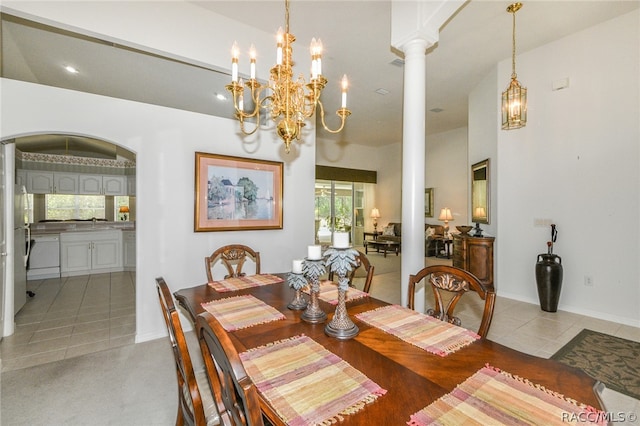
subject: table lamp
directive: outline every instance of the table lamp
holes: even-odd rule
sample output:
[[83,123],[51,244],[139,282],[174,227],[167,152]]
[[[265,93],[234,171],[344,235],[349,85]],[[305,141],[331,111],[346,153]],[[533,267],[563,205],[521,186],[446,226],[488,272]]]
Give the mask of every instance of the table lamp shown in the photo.
[[122,214],[122,220],[125,221],[127,220],[127,215],[129,212],[129,207],[127,206],[120,206],[119,209],[119,213]]
[[[482,218],[486,218],[486,211],[484,207],[477,207],[474,211],[474,218],[477,220]],[[476,232],[472,235],[478,237],[482,237],[482,229],[481,229],[478,221],[476,221],[475,231]]]
[[438,220],[443,221],[444,221],[444,235],[448,234],[449,230],[448,222],[453,220],[453,217],[450,209],[445,207],[445,208],[441,209],[441,211]]
[[377,234],[377,219],[380,218],[380,214],[378,209],[377,208],[373,208],[371,212],[370,217],[373,218],[374,233],[375,231]]

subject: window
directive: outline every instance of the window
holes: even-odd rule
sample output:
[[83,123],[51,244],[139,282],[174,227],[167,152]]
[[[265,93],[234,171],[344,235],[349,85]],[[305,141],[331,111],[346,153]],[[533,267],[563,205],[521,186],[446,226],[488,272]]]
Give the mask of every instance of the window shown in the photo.
[[130,211],[129,208],[129,196],[114,196],[114,216],[115,220],[120,220],[125,221],[129,220]]
[[101,219],[105,218],[105,196],[95,195],[68,195],[48,194],[44,196],[46,209],[45,214],[45,218],[49,220],[54,219],[64,220],[73,219],[88,219],[97,218]]

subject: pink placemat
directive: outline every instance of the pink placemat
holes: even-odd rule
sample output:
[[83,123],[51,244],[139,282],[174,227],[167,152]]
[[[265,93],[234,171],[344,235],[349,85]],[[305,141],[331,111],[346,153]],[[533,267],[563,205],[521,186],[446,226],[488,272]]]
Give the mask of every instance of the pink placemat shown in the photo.
[[277,310],[251,295],[241,295],[202,303],[202,307],[216,317],[226,331],[233,331],[268,322],[285,319],[285,316]]
[[442,425],[525,425],[607,424],[605,413],[587,405],[583,404],[524,379],[491,366],[488,364],[450,392],[411,416],[410,420],[407,424],[413,426]]
[[[322,280],[319,284],[319,297],[320,299],[333,305],[337,305],[338,301],[338,290],[337,283],[329,280]],[[369,296],[369,294],[350,286],[347,290],[345,302],[348,302]],[[307,294],[310,292],[309,285],[302,290]]]
[[260,393],[266,398],[277,413],[286,424],[295,426],[318,425],[327,425],[338,423],[342,416],[347,416],[363,409],[387,392],[348,363],[307,336],[301,335],[256,348],[240,354],[244,367]]
[[229,278],[219,281],[210,282],[207,284],[219,292],[229,292],[254,287],[282,282],[283,278],[268,274],[260,274],[256,275],[252,275],[233,278]]
[[355,315],[358,319],[397,337],[407,342],[439,356],[445,356],[458,350],[472,343],[481,337],[475,333],[471,331],[434,318],[432,317],[398,305],[390,305],[362,313]]

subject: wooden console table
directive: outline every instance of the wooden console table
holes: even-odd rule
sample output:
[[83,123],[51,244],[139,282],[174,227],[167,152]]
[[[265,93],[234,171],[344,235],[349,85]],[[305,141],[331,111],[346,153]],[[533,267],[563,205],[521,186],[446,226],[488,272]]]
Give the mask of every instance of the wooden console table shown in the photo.
[[485,285],[494,288],[494,275],[493,271],[494,267],[493,252],[494,237],[476,237],[466,234],[453,234],[453,266],[463,269],[473,274]]

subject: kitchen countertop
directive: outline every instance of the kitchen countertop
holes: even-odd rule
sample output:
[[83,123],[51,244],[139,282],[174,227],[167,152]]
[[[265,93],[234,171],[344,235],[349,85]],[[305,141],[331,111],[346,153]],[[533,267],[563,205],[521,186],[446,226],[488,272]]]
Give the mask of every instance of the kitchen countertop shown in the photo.
[[44,222],[31,224],[31,234],[36,236],[39,235],[44,235],[59,234],[65,232],[87,232],[111,230],[131,231],[135,231],[135,222],[121,221],[117,222],[95,221],[97,222],[87,221],[62,221],[60,222]]

